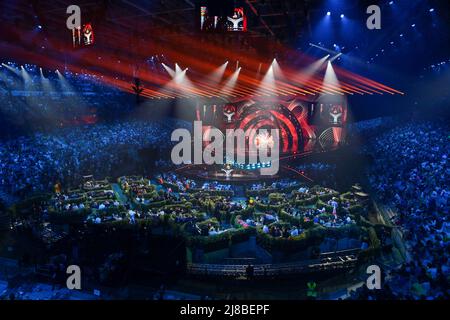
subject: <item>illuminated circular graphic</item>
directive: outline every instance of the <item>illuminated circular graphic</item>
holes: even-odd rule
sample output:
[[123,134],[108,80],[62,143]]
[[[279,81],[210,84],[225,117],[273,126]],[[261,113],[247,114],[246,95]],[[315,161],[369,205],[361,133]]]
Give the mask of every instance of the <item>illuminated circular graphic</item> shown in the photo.
[[252,101],[247,101],[240,106],[236,119],[236,128],[244,130],[246,132],[249,130],[255,130],[256,133],[248,139],[257,143],[267,143],[269,146],[274,144],[273,138],[268,134],[267,136],[259,134],[259,130],[264,129],[270,132],[271,129],[278,129],[280,140],[280,153],[295,153],[300,151],[300,148],[303,144],[303,137],[301,125],[295,114],[282,104],[269,104],[259,103]]
[[270,134],[269,132],[265,132],[257,134],[254,142],[257,147],[266,148],[273,148],[274,146],[274,139]]

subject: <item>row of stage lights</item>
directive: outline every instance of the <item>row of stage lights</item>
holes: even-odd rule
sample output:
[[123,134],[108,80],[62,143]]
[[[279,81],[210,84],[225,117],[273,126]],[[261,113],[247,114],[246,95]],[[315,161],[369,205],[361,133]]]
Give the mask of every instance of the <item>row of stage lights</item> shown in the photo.
[[424,68],[424,70],[430,69],[431,70],[438,70],[445,67],[448,64],[450,64],[450,59],[446,60],[448,61],[443,61],[433,64],[427,68]]
[[[342,13],[340,15],[341,20],[342,19],[346,16]],[[329,11],[327,12],[327,16],[331,16],[332,13]]]
[[[385,49],[381,49],[379,53],[376,53],[374,57],[368,58],[367,64],[368,64],[372,63],[375,59],[377,57],[385,53]],[[336,53],[341,53],[345,48],[344,46],[340,46],[335,43],[334,45],[333,43],[333,48]],[[330,11],[326,11],[326,16],[330,17],[331,16],[335,14]],[[435,9],[431,7],[432,8],[430,8],[426,10],[434,15]],[[386,3],[390,6],[392,6],[396,3],[394,1],[390,1]],[[346,17],[344,13],[342,13],[339,15],[342,20]],[[412,23],[411,26],[413,29],[417,27],[416,23]],[[391,46],[395,46],[395,41],[391,41],[389,42]],[[400,33],[399,36],[400,38],[404,38],[404,33]],[[360,46],[356,45],[355,44],[354,49],[358,50]],[[325,46],[320,42],[318,44],[321,48]],[[340,60],[340,58],[337,59]]]
[[[262,96],[296,94],[302,95],[319,93],[336,94],[368,94],[386,92],[391,94],[402,93],[386,86],[363,79],[364,87],[357,87],[344,81],[342,88],[331,63],[340,58],[343,52],[331,50],[311,43],[310,45],[329,53],[323,57],[301,72],[307,74],[306,80],[301,77],[293,81],[299,85],[284,84],[283,80],[277,81],[286,78],[275,57],[265,73],[258,69],[257,74],[258,79],[248,80],[248,76],[240,74],[242,68],[238,61],[231,67],[236,69],[233,73],[225,78],[224,74],[230,62],[226,61],[203,79],[197,79],[192,83],[187,74],[189,68],[181,68],[176,62],[173,68],[163,62],[158,62],[172,78],[166,83],[157,83],[163,86],[157,91],[149,89],[147,96],[154,98],[194,97],[195,96],[212,97],[248,95],[249,91],[256,96]],[[8,62],[9,66],[2,64],[18,75],[22,75],[26,79],[27,74],[22,66],[22,74],[18,69],[18,64]],[[323,79],[309,79],[326,63],[326,71]],[[38,67],[26,64],[24,68],[34,71]],[[239,77],[243,77],[243,86],[237,85]],[[61,80],[65,77],[56,69],[56,73]],[[64,75],[78,74],[66,71]],[[365,90],[367,85],[375,89]],[[44,78],[42,68],[40,68],[41,77]],[[104,78],[102,74],[99,78]],[[254,85],[258,85],[255,90]]]
[[[393,1],[389,1],[388,5],[389,4],[390,5],[394,5],[395,2]],[[436,10],[434,8],[430,8],[429,11],[429,12],[433,12]]]
[[[37,70],[38,66],[29,64],[20,65],[20,67],[17,63],[11,62],[10,61],[5,63],[1,63],[0,68],[4,67],[8,69],[18,75],[20,71],[29,72],[33,72]],[[65,74],[66,76],[70,75],[81,76],[98,79],[103,78],[105,78],[102,76],[98,76],[94,74],[84,73],[77,73],[79,72],[74,73],[67,71],[66,70],[63,75],[57,68],[54,72],[59,78],[63,78]],[[47,79],[44,75],[42,67],[39,67],[39,71],[41,78]],[[26,73],[21,75],[26,76]]]
[[[345,49],[345,47],[340,48],[338,45],[334,44],[333,43],[333,47],[336,51],[340,51],[341,49]],[[373,60],[381,54],[377,53],[375,56],[375,57],[370,58],[370,61],[366,61],[369,65]],[[434,7],[427,10],[431,13],[434,13],[435,11]],[[329,11],[325,14],[328,16],[330,16],[332,15],[331,11]],[[411,24],[411,28],[416,28],[416,23],[412,23],[414,24]],[[394,5],[394,1],[389,1],[388,5]],[[401,38],[405,37],[403,33],[400,33],[399,37]],[[340,16],[341,20],[342,19],[346,16],[342,13]],[[390,45],[395,45],[395,43],[394,41],[390,41]],[[381,49],[380,53],[384,53],[386,51],[383,49]],[[355,46],[355,49],[358,49],[358,46]]]
[[[375,57],[371,57],[369,62],[368,60],[367,63],[368,64],[369,64],[374,61],[374,59],[380,55],[380,53],[376,53],[378,54],[375,54]],[[417,25],[416,23],[412,23],[411,26],[412,29],[414,29],[418,26]],[[434,8],[430,8],[428,11],[431,13],[434,13],[435,11],[435,9]],[[395,41],[390,41],[389,44],[393,46],[395,46]],[[400,33],[399,36],[400,38],[404,38],[404,33]],[[393,5],[394,3],[394,1],[390,1],[389,4],[389,5]],[[382,49],[380,50],[381,54],[385,52],[385,51],[386,50]]]
[[[428,11],[431,13],[434,13],[435,11],[435,9],[434,8],[430,8]],[[332,13],[331,11],[327,11],[326,15],[331,17]],[[345,14],[343,13],[341,13],[340,16],[341,19],[345,18]],[[390,1],[389,4],[389,5],[393,5],[394,3],[394,1]],[[413,24],[412,27],[415,27],[415,24]]]
[[[436,10],[434,8],[430,8],[429,11],[429,12],[433,12]],[[394,1],[389,1],[389,5],[394,5]]]

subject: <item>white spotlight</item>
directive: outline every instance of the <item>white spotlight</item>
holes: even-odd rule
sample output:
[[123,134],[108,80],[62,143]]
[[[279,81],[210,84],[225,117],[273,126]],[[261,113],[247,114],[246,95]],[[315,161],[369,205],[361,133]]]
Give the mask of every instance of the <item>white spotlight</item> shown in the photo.
[[210,74],[208,78],[211,82],[212,84],[216,84],[220,82],[221,81],[228,64],[228,61],[226,61],[226,62],[217,68]]
[[164,68],[169,74],[173,79],[175,76],[175,71],[166,65],[167,64],[162,63],[162,65]]
[[222,88],[222,92],[224,92],[224,94],[230,94],[235,87],[236,84],[241,70],[241,67],[238,67],[237,69],[230,77]]
[[175,65],[175,71],[177,74],[181,72],[182,72],[182,70],[176,62]]
[[323,81],[325,87],[330,87],[337,93],[341,94],[339,91],[335,91],[338,90],[340,88],[340,84],[333,67],[331,61],[328,61],[328,62],[325,74]]
[[343,54],[341,53],[340,53],[336,55],[329,60],[329,63],[331,63],[337,59]]

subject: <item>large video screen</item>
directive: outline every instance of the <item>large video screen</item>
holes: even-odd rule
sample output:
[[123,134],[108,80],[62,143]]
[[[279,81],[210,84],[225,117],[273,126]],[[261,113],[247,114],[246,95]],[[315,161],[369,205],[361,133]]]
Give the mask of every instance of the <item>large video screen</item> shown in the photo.
[[247,18],[243,7],[236,7],[227,5],[219,7],[209,5],[209,3],[205,3],[200,6],[200,30],[206,32],[243,32],[247,31]]

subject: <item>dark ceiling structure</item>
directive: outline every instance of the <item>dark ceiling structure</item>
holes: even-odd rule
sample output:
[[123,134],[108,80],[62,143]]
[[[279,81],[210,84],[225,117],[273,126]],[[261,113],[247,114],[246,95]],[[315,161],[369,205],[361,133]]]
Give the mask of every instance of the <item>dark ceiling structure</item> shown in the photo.
[[[34,0],[30,1],[24,0],[16,1],[6,1],[1,4],[4,23],[11,23],[18,27],[32,27],[38,25],[43,26],[43,31],[53,35],[57,34],[64,37],[64,29],[66,17],[66,8],[72,4],[77,4],[81,8],[84,21],[92,21],[97,27],[113,30],[119,26],[130,34],[137,35],[143,34],[155,27],[164,27],[169,30],[183,32],[196,32],[201,2],[196,0],[159,0],[155,1],[109,0],[92,1],[84,0],[75,2],[60,0],[52,1]],[[236,6],[243,6],[249,20],[249,31],[247,37],[273,37],[286,42],[299,34],[298,33],[308,22],[309,13],[313,8],[312,2],[316,4],[321,1],[295,0],[243,0],[234,2]],[[114,33],[108,40],[115,41]]]
[[[227,2],[220,0],[82,0],[77,1],[65,0],[46,1],[42,0],[16,0],[0,2],[2,31],[12,27],[22,30],[32,30],[38,26],[42,27],[40,33],[47,37],[64,41],[71,38],[65,26],[67,17],[66,8],[73,3],[81,7],[83,23],[92,22],[97,34],[105,35],[97,44],[106,48],[119,42],[123,44],[123,38],[126,34],[129,49],[135,47],[139,42],[144,43],[151,37],[153,42],[158,38],[164,42],[169,34],[199,34],[199,24],[200,6]],[[260,52],[270,51],[274,41],[294,48],[315,40],[314,31],[328,9],[339,8],[333,14],[345,13],[352,20],[363,26],[367,17],[366,8],[373,4],[381,5],[383,12],[383,31],[371,33],[369,40],[366,34],[358,34],[355,29],[350,31],[358,41],[349,40],[349,33],[345,37],[349,45],[365,47],[366,51],[359,54],[369,61],[376,53],[377,49],[391,42],[390,37],[399,30],[398,22],[400,18],[405,29],[421,14],[427,14],[430,7],[435,8],[444,21],[450,19],[449,1],[432,0],[396,0],[395,5],[401,6],[401,10],[395,13],[391,12],[389,3],[394,1],[380,0],[334,1],[328,0],[229,0],[231,7],[243,7],[248,19],[248,33],[232,35],[233,41],[248,42]],[[11,43],[16,40],[3,34],[0,38],[6,37]],[[448,46],[448,41],[443,41],[443,45]],[[320,30],[321,35],[328,30]],[[433,35],[433,29],[428,30]]]
[[[320,58],[326,53],[322,51],[312,52],[308,44],[312,42],[329,49],[342,48],[343,58],[334,62],[348,70],[371,76],[380,81],[388,77],[394,79],[392,75],[381,76],[379,70],[370,66],[381,66],[387,70],[395,68],[397,74],[419,73],[432,63],[443,61],[449,51],[448,30],[444,32],[441,24],[450,20],[449,1],[427,0],[399,0],[395,1],[381,0],[334,1],[328,0],[229,0],[231,7],[243,7],[248,18],[248,32],[231,32],[218,34],[199,31],[200,6],[226,1],[198,0],[81,0],[75,2],[71,0],[15,0],[0,2],[1,15],[0,26],[5,32],[0,33],[0,50],[4,59],[10,58],[24,62],[28,61],[54,69],[65,63],[73,63],[81,68],[106,73],[108,69],[114,69],[111,76],[133,75],[133,69],[142,68],[149,60],[159,56],[158,62],[174,65],[177,61],[182,67],[193,67],[189,72],[207,72],[214,66],[218,66],[229,60],[230,65],[243,66],[243,73],[247,70],[257,73],[267,68],[275,57],[284,67],[287,63],[294,70],[302,67],[296,62],[311,63],[302,54]],[[80,6],[82,23],[92,23],[96,39],[94,47],[77,51],[72,48],[72,33],[66,27],[67,7],[73,4]],[[383,9],[383,30],[370,32],[365,26],[366,9],[370,4],[377,4]],[[117,75],[120,64],[125,65],[125,60],[128,66]],[[54,65],[41,60],[52,57]],[[330,9],[329,23],[323,26]],[[195,69],[195,64],[202,64],[203,69]],[[38,58],[30,56],[22,53],[34,53]],[[436,9],[432,15],[429,11],[430,7]]]

